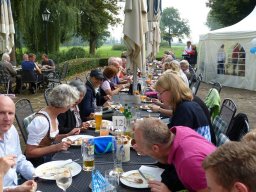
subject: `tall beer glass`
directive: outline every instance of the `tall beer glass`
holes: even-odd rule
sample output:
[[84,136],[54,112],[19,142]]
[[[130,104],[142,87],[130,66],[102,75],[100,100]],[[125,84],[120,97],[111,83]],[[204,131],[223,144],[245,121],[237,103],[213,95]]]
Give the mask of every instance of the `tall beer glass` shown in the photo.
[[95,120],[95,131],[98,132],[100,131],[100,128],[102,124],[102,107],[96,107],[94,116]]

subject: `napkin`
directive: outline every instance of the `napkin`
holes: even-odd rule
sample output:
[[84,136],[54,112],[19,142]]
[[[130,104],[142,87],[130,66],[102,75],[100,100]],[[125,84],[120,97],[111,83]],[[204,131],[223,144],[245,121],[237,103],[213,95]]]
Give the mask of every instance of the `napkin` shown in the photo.
[[112,152],[112,151],[114,148],[113,142],[115,138],[112,136],[103,136],[98,137],[95,137],[94,139],[95,149],[95,153],[98,154],[103,154],[107,153]]
[[[163,180],[161,179],[161,175],[164,171],[164,169],[156,167],[145,166],[143,165],[138,169],[145,175],[146,175],[147,178],[147,175],[152,175],[153,179],[154,178],[153,180],[159,181]],[[151,179],[150,177],[149,180]]]

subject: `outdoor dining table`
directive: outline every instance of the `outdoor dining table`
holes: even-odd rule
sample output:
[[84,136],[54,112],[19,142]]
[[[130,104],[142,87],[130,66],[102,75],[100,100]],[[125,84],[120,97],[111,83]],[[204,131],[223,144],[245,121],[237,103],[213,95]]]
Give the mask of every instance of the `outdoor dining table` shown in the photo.
[[[150,157],[138,155],[137,152],[131,149],[131,154],[130,158],[131,158],[129,162],[125,162],[122,164],[124,172],[132,170],[138,170],[141,165],[145,165],[152,166],[157,163],[155,160]],[[66,190],[72,192],[79,191],[84,192],[91,191],[89,185],[91,182],[92,172],[87,172],[82,170],[78,175],[74,176],[71,186]],[[95,169],[100,171],[103,176],[105,171],[114,168],[113,157],[112,152],[111,153],[103,154],[95,155]],[[74,160],[79,159],[78,163],[82,166],[81,147],[74,146],[69,148],[68,152],[61,152],[57,153],[53,156],[53,160],[65,160],[69,158]],[[37,184],[38,182],[38,190],[44,192],[53,192],[62,191],[57,186],[55,181],[49,180],[38,179]],[[142,191],[147,192],[151,190],[147,189],[142,189],[130,188],[123,185],[120,181],[117,191],[123,192],[138,191]],[[99,133],[97,133],[93,130],[88,130],[83,134],[98,136]]]

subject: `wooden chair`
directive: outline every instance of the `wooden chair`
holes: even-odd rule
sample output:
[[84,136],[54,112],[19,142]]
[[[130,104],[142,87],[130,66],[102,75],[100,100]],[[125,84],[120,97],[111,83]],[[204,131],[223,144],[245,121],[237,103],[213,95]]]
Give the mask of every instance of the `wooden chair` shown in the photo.
[[30,100],[24,98],[19,100],[15,103],[16,112],[15,115],[16,120],[18,125],[23,138],[26,143],[28,135],[26,128],[24,124],[24,119],[29,116],[33,114],[34,112],[34,111],[31,104]]
[[225,99],[224,99],[222,104],[221,107],[219,116],[227,123],[227,130],[226,130],[222,133],[226,134],[226,131],[229,129],[231,121],[235,115],[236,111],[237,111],[237,107],[235,103],[232,99],[227,98]]

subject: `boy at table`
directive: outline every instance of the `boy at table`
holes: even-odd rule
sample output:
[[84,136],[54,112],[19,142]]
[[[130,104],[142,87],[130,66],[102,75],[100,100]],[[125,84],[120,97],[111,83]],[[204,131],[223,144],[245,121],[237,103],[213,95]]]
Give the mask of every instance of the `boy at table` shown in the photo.
[[223,191],[228,192],[255,192],[256,190],[256,142],[245,142],[229,142],[225,144],[220,147],[213,153],[206,158],[203,163],[203,166],[206,172],[206,175],[208,187],[212,192],[219,192]]
[[[156,118],[146,118],[148,119],[138,120],[134,125],[134,138],[136,143],[134,149],[141,153],[141,154],[148,155],[157,160],[161,163],[164,164],[174,165],[178,176],[180,180],[187,190],[191,191],[202,192],[208,192],[206,180],[205,173],[201,165],[205,157],[214,151],[217,148],[209,142],[203,137],[190,128],[182,126],[175,126],[169,130],[168,126],[160,120]],[[164,183],[156,181],[149,181],[149,186],[151,189],[151,191],[158,192],[168,192],[170,191]],[[172,182],[170,179],[170,185]]]

